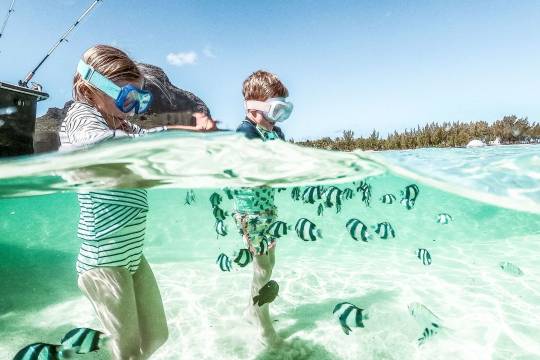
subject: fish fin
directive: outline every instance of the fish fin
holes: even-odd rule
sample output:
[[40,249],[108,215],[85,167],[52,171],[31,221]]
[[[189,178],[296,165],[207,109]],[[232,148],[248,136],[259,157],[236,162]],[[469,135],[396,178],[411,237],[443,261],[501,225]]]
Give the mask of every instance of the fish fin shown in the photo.
[[255,295],[257,296],[253,297],[253,305],[257,304],[259,300],[259,295]]
[[368,310],[364,310],[362,313],[362,316],[363,320],[367,320],[371,317],[369,317],[369,312]]
[[353,331],[352,330],[348,325],[343,325],[342,323],[342,329],[346,335],[350,335],[348,334]]

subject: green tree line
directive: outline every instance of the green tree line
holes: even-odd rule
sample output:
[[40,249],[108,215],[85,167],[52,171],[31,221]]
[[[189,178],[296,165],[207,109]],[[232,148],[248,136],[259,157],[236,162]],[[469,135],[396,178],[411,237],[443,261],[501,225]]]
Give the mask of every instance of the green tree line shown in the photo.
[[296,143],[301,145],[332,150],[351,151],[356,149],[373,150],[411,149],[425,147],[462,147],[468,144],[472,139],[478,139],[486,143],[497,140],[502,144],[508,144],[540,142],[540,123],[528,121],[528,118],[519,118],[512,114],[490,124],[486,121],[464,122],[445,122],[441,124],[434,123],[401,132],[395,131],[382,138],[378,131],[374,130],[369,137],[355,137],[353,130],[346,130],[341,137],[332,138],[326,137],[316,140],[308,140]]

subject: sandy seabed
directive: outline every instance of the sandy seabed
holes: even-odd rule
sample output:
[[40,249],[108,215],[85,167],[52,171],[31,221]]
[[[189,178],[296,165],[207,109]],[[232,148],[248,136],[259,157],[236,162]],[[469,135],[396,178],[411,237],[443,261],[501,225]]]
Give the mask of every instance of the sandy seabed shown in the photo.
[[[540,238],[536,237],[508,239],[506,246],[487,242],[482,243],[438,244],[432,252],[433,264],[425,267],[412,253],[394,241],[351,245],[364,247],[362,252],[334,254],[322,258],[278,256],[273,278],[280,284],[280,294],[271,308],[277,332],[286,339],[286,345],[277,349],[267,349],[257,341],[257,331],[241,316],[248,302],[251,268],[234,270],[230,273],[221,273],[213,260],[172,262],[152,264],[162,292],[170,330],[169,341],[155,354],[154,359],[401,359],[540,359],[540,272],[536,257],[540,252]],[[57,342],[66,331],[75,326],[100,327],[89,303],[84,297],[75,295],[42,308],[4,314],[0,318],[0,353],[3,359],[9,359],[22,346],[35,341]],[[407,312],[407,304],[419,301],[441,318],[444,329],[420,347],[417,342],[424,328]],[[364,328],[354,328],[350,335],[345,335],[332,313],[334,306],[341,301],[351,302],[370,312]],[[498,268],[498,261],[511,261],[518,264],[524,272],[524,276],[514,277]],[[83,359],[107,359],[103,353],[79,356]],[[519,247],[511,246],[518,240]]]

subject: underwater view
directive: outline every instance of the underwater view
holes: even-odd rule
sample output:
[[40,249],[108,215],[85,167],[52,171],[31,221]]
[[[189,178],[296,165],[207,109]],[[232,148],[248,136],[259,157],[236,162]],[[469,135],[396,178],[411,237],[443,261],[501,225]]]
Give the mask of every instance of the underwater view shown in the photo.
[[[537,145],[528,145],[376,152],[338,152],[305,148],[284,142],[266,143],[250,141],[238,135],[189,135],[162,133],[140,139],[100,144],[88,150],[4,159],[0,161],[0,289],[0,359],[10,359],[23,347],[34,342],[57,343],[67,331],[76,327],[101,328],[90,303],[77,286],[76,262],[81,242],[76,235],[79,216],[77,192],[98,189],[147,189],[149,208],[144,252],[156,276],[163,300],[170,337],[151,359],[540,359],[540,158]],[[249,187],[274,187],[278,216],[267,231],[276,239],[275,266],[271,277],[280,287],[271,309],[274,328],[286,342],[277,348],[262,346],[244,313],[250,296],[249,286],[253,273],[233,217],[235,189]],[[85,359],[107,359],[100,351],[80,356]]]

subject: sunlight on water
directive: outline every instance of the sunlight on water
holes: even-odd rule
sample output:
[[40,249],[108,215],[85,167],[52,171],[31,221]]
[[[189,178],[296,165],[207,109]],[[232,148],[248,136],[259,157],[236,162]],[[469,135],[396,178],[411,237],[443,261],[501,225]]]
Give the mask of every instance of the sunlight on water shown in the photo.
[[[1,289],[11,289],[0,296],[0,354],[7,359],[23,346],[36,341],[57,342],[66,331],[76,326],[100,327],[88,301],[81,294],[76,285],[75,261],[80,243],[76,235],[79,210],[74,190],[82,188],[152,187],[145,252],[159,282],[170,329],[169,342],[152,358],[161,359],[502,359],[513,358],[532,359],[540,357],[540,316],[537,309],[540,302],[540,169],[536,146],[519,146],[478,149],[434,149],[381,153],[341,153],[307,149],[284,143],[270,145],[229,136],[193,137],[164,135],[141,141],[102,145],[85,152],[30,157],[0,162],[0,191],[4,198],[0,203]],[[271,307],[276,329],[289,343],[279,350],[264,349],[256,340],[254,330],[241,316],[248,302],[251,269],[234,266],[231,272],[221,272],[215,260],[220,253],[231,254],[243,246],[230,214],[234,205],[222,188],[261,185],[287,187],[275,195],[280,219],[292,227],[278,242],[274,278],[280,285],[280,294]],[[347,336],[332,312],[337,303],[350,302],[369,313],[362,329],[354,327]],[[334,182],[341,191],[341,209],[327,204],[324,195],[311,204],[302,195],[309,184],[330,188]],[[217,235],[210,197],[216,192],[224,199],[219,206],[227,213],[224,236]],[[294,227],[301,217],[311,220],[323,235],[314,241],[302,241]],[[440,329],[421,342],[430,315],[421,309],[411,316],[411,304],[419,304],[437,317]],[[363,242],[359,232],[351,236],[350,219],[361,220],[370,236]],[[402,200],[408,186],[415,184],[420,192],[412,205]],[[371,197],[367,200],[360,181],[371,186]],[[194,200],[186,201],[188,189],[194,189]],[[294,196],[295,187],[300,186],[300,199]],[[86,355],[97,360],[100,355]]]

